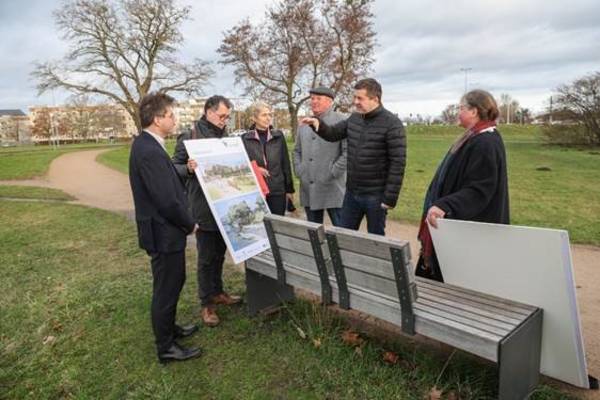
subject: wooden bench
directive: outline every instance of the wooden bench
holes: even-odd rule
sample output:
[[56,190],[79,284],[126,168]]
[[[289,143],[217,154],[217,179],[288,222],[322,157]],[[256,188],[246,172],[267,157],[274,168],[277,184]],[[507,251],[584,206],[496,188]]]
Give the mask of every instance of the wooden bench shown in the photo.
[[265,223],[272,249],[246,261],[247,300],[250,314],[254,315],[262,309],[293,299],[293,288],[300,288],[319,295],[325,305],[335,302],[343,309],[355,309],[399,326],[408,335],[419,334],[497,363],[499,368],[498,399],[525,399],[537,386],[539,379],[542,325],[542,309],[446,284],[414,277],[408,242],[334,227],[325,230],[322,225],[278,216],[266,216]]

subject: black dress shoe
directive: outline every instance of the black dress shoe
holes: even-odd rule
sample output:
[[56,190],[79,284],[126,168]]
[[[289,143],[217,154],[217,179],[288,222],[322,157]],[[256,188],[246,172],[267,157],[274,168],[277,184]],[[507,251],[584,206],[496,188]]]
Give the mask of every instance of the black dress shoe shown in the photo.
[[199,330],[199,329],[198,325],[192,324],[183,326],[175,325],[175,339],[180,339],[188,337],[192,335]]
[[200,348],[186,348],[181,346],[174,341],[170,348],[165,351],[158,354],[159,361],[162,365],[173,361],[183,361],[191,359],[200,356],[202,352]]

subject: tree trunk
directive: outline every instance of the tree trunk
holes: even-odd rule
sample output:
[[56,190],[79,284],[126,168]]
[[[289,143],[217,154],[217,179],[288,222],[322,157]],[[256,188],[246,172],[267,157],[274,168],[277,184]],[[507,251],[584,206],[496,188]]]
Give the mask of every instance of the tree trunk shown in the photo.
[[292,105],[288,104],[288,108],[290,117],[290,122],[292,138],[295,141],[298,128],[298,113],[299,107],[296,106],[292,104]]

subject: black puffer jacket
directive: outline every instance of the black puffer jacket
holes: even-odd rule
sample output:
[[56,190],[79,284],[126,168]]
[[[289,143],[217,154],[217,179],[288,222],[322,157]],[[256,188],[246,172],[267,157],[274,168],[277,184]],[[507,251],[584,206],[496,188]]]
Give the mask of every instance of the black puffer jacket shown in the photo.
[[399,118],[381,106],[366,114],[353,113],[349,118],[331,127],[320,121],[319,129],[316,133],[324,139],[330,141],[336,141],[347,138],[347,174],[346,189],[356,194],[381,194],[383,203],[391,207],[396,205],[403,180],[406,161],[406,138],[403,125]]
[[[192,215],[202,230],[209,231],[217,231],[218,227],[209,207],[208,202],[196,176],[195,173],[189,173],[187,169],[187,163],[189,156],[182,141],[192,139],[192,130],[182,134],[178,137],[177,142],[172,160],[177,171],[180,176],[185,179],[189,202],[191,206]],[[220,129],[206,120],[204,116],[201,119],[195,122],[196,139],[209,138],[221,138],[227,136],[224,130]]]
[[255,130],[253,128],[241,136],[250,161],[256,161],[259,166],[268,170],[270,176],[266,178],[266,182],[269,188],[270,194],[274,194],[294,193],[294,189],[288,150],[284,135],[281,131],[270,129],[270,133],[264,149],[259,139]]

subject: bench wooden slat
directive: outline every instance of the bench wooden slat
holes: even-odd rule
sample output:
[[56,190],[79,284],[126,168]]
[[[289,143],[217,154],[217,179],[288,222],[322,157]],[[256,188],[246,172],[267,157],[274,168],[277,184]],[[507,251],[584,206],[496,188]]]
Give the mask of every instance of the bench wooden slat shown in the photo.
[[506,336],[507,330],[498,328],[490,325],[484,322],[479,322],[475,320],[453,312],[449,310],[445,310],[443,307],[439,307],[439,304],[427,304],[427,302],[416,302],[414,306],[415,310],[420,310],[425,311],[429,314],[439,316],[450,321],[453,321],[460,324],[465,327],[469,327],[476,328],[481,331],[501,337]]
[[337,227],[328,227],[325,232],[331,232],[336,234],[340,250],[348,250],[376,258],[387,260],[391,260],[390,247],[394,247],[399,249],[406,248],[407,255],[407,259],[410,260],[410,248],[407,241],[398,240],[383,236],[374,237],[370,234]]
[[347,284],[381,293],[388,296],[398,298],[398,292],[396,284],[394,280],[387,279],[376,275],[374,275],[350,268],[345,267],[345,272]]
[[501,298],[479,292],[477,292],[461,287],[429,280],[424,278],[416,277],[415,280],[419,288],[422,285],[428,285],[434,289],[460,296],[466,299],[471,299],[475,296],[477,300],[485,304],[496,305],[507,310],[518,314],[522,316],[530,315],[536,308],[536,307]]
[[[279,233],[276,233],[275,235],[278,246],[282,249],[290,250],[298,253],[313,257],[313,250],[310,241],[307,239],[302,239],[295,237]],[[324,258],[326,259],[330,258],[329,249],[325,241],[321,246],[323,253]]]
[[[441,316],[429,313],[423,310],[415,310],[415,330],[420,334],[444,342],[492,361],[497,361],[497,344],[501,337],[474,327],[466,326],[455,321],[446,319]],[[350,303],[352,308],[391,323],[397,326],[401,326],[401,316],[399,303],[362,290],[350,287]]]
[[340,255],[344,266],[358,271],[362,271],[370,274],[386,278],[394,281],[394,274],[391,262],[386,260],[356,253],[354,251],[340,250]]
[[497,320],[472,313],[464,310],[455,303],[449,304],[419,297],[415,303],[415,307],[423,306],[430,307],[445,315],[453,315],[456,321],[459,321],[467,325],[480,327],[478,328],[503,336],[509,333],[513,329],[515,328],[515,325],[501,322]]
[[498,341],[496,337],[485,337],[477,333],[472,333],[467,329],[463,329],[462,325],[451,322],[440,317],[435,317],[430,315],[423,317],[417,314],[415,318],[415,330],[420,334],[424,336],[452,346],[461,350],[467,351],[483,358],[494,362],[498,362],[498,356],[497,345]]
[[419,285],[418,290],[419,297],[425,298],[440,302],[451,302],[462,309],[480,315],[498,320],[515,326],[519,324],[522,319],[521,315],[487,304],[481,303],[474,300],[457,297],[447,293],[432,290],[428,287]]
[[[483,324],[472,324],[472,321],[464,319],[450,313],[442,312],[440,310],[421,304],[415,304],[415,314],[423,318],[439,321],[446,325],[454,327],[463,331],[468,332],[472,335],[481,337],[495,342],[495,346],[505,335],[500,331],[489,329],[487,325]],[[463,344],[460,349],[469,349],[468,344]]]
[[320,241],[324,241],[324,231],[322,225],[302,220],[295,220],[291,224],[288,218],[271,214],[264,217],[271,222],[274,232],[283,234],[301,239],[310,240],[308,233],[308,228],[317,229]]

